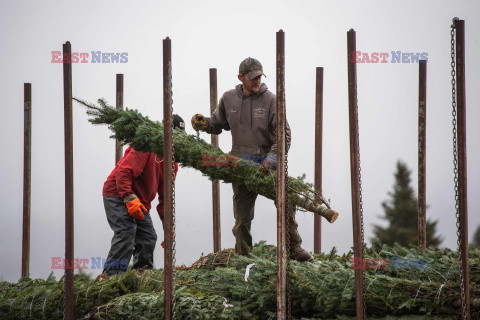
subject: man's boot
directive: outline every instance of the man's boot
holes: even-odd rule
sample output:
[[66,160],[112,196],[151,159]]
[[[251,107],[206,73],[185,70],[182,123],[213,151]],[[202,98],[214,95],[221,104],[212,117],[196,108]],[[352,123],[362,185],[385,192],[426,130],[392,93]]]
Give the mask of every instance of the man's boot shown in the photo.
[[292,259],[296,260],[300,262],[309,262],[313,260],[314,258],[309,252],[299,246],[294,246],[290,251],[290,259]]

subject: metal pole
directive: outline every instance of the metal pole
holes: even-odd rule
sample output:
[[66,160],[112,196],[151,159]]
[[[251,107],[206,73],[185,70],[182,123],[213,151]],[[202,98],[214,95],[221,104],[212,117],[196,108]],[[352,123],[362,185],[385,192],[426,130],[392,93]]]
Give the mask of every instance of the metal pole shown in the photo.
[[71,45],[68,40],[63,46],[63,54],[64,100],[65,161],[65,273],[64,284],[65,288],[64,297],[64,319],[70,320],[74,320],[74,272],[73,268],[74,248],[74,208],[73,175],[73,138],[72,115],[72,65],[70,60],[71,54]]
[[[323,118],[323,67],[316,67],[316,84],[315,107],[315,176],[314,181],[315,185],[315,189],[321,191],[322,187],[322,140]],[[314,254],[321,254],[321,216],[317,215],[314,215]],[[321,204],[321,199],[317,198],[316,201]]]
[[31,83],[24,83],[24,164],[23,187],[23,226],[22,249],[22,267],[21,271],[22,277],[29,277],[30,248],[30,220],[31,198],[31,116],[32,112],[31,93]]
[[[348,71],[349,114],[350,148],[351,170],[351,186],[352,208],[353,237],[354,245],[354,258],[359,259],[363,259],[363,244],[361,231],[362,225],[361,217],[359,175],[359,152],[358,147],[359,143],[358,138],[358,116],[357,93],[357,80],[356,65],[353,59],[352,53],[356,52],[356,38],[354,29],[350,29],[347,33],[347,49]],[[364,297],[363,293],[364,283],[364,271],[362,268],[355,269],[356,318],[358,319],[365,319],[364,310]]]
[[466,145],[466,110],[465,87],[465,33],[464,20],[455,20],[456,36],[456,64],[457,120],[458,162],[458,185],[459,205],[460,227],[460,252],[462,263],[462,273],[464,281],[463,291],[466,307],[465,311],[462,307],[462,319],[470,319],[470,303],[469,280],[468,243],[468,225],[467,202],[467,168]]
[[419,101],[418,140],[418,244],[419,248],[423,250],[426,249],[426,173],[426,89],[427,67],[427,60],[420,60],[419,67]]
[[164,178],[163,182],[164,188],[164,211],[165,215],[164,236],[165,245],[164,266],[164,292],[165,306],[164,319],[168,320],[172,319],[173,293],[173,243],[172,239],[173,221],[173,195],[172,191],[173,185],[173,161],[172,157],[173,137],[172,102],[172,82],[171,47],[171,41],[168,36],[163,42],[163,78],[164,100],[164,109],[163,107],[164,119],[163,121],[164,125],[163,157],[164,168],[163,166]]
[[[123,74],[117,74],[116,77],[116,108],[119,109],[123,109],[123,78],[124,80]],[[121,144],[118,140],[116,140],[115,145],[115,163],[116,165],[121,158],[122,158],[123,148]]]
[[[217,252],[221,250],[221,236],[220,213],[220,193],[219,180],[215,179],[212,183],[212,191],[213,225],[213,234],[214,252]],[[210,92],[210,110],[212,115],[217,107],[218,96],[217,95],[217,68],[209,68]],[[211,137],[211,142],[214,147],[218,148],[219,144],[218,139],[218,135],[212,134]]]
[[281,30],[276,33],[276,91],[276,111],[277,123],[276,127],[277,157],[278,162],[277,171],[276,197],[277,213],[277,320],[286,320],[286,227],[286,214],[285,199],[286,191],[285,184],[286,180],[285,173],[285,155],[286,151],[285,146],[285,37],[283,30]]

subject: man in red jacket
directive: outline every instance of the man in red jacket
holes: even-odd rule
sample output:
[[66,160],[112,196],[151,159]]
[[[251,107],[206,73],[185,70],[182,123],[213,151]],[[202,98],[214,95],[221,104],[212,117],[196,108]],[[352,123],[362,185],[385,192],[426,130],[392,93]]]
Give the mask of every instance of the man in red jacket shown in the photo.
[[[140,268],[149,269],[153,268],[153,254],[157,238],[150,214],[151,202],[158,192],[159,203],[156,208],[163,224],[164,217],[163,196],[163,159],[152,152],[139,152],[130,147],[125,150],[123,158],[119,161],[114,169],[108,177],[103,188],[103,197],[107,220],[114,233],[111,243],[111,247],[103,269],[104,274],[108,275],[126,272],[130,259],[133,254],[133,268]],[[173,115],[174,128],[185,130],[184,120],[178,115]],[[175,162],[175,177],[178,170],[178,164]]]

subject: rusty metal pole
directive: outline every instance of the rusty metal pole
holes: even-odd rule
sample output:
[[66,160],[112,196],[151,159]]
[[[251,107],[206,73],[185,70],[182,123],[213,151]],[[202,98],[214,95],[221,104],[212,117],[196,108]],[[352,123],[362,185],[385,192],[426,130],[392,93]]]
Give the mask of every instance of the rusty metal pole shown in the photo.
[[418,110],[419,114],[418,127],[418,245],[420,249],[425,250],[427,245],[426,242],[426,90],[427,68],[427,60],[420,60],[419,67],[419,103]]
[[[116,74],[116,108],[119,109],[123,109],[123,78],[124,80],[123,74]],[[116,140],[115,145],[115,163],[116,165],[121,158],[122,158],[123,148],[121,144],[118,140]]]
[[32,113],[31,90],[31,83],[25,83],[24,86],[24,163],[23,186],[23,221],[22,254],[22,264],[21,273],[22,277],[29,277],[30,248],[30,220],[31,198],[31,117]]
[[276,32],[276,104],[277,130],[276,134],[277,150],[277,158],[278,162],[277,171],[276,197],[277,215],[277,320],[286,320],[286,216],[285,195],[286,197],[285,156],[286,152],[285,145],[285,56],[285,36],[283,30]]
[[173,306],[173,243],[172,239],[173,225],[173,195],[172,191],[173,187],[173,131],[172,108],[172,72],[171,49],[171,41],[168,36],[163,42],[163,81],[164,103],[163,113],[164,115],[163,160],[164,168],[163,166],[164,178],[163,182],[164,188],[164,239],[165,243],[164,266],[164,293],[165,305],[164,320],[172,320]]
[[[213,225],[213,249],[215,253],[221,250],[221,235],[220,212],[220,193],[219,180],[215,179],[212,183],[212,191]],[[218,96],[217,95],[217,68],[209,68],[210,92],[210,110],[211,116],[217,107]],[[218,135],[212,134],[211,137],[211,143],[214,147],[218,148],[219,144]]]
[[64,89],[64,128],[65,150],[65,253],[64,304],[64,319],[69,320],[74,320],[74,271],[73,267],[74,249],[74,213],[73,168],[73,137],[72,114],[72,66],[70,58],[71,56],[71,45],[68,40],[63,46],[63,67]]
[[[316,84],[315,107],[315,174],[314,181],[316,190],[322,190],[322,141],[323,119],[323,67],[316,67]],[[314,215],[314,254],[321,254],[321,216],[317,215]],[[317,198],[316,201],[321,204],[321,199]]]
[[460,227],[460,252],[462,263],[462,275],[464,280],[463,291],[466,306],[465,311],[462,307],[462,319],[470,319],[470,303],[469,280],[468,240],[468,225],[467,202],[467,167],[466,144],[466,110],[465,87],[465,33],[464,20],[455,20],[456,38],[456,72],[457,114],[457,137],[458,145],[457,149],[458,155],[458,187]]
[[[352,208],[353,237],[354,245],[354,259],[363,259],[363,249],[361,213],[359,175],[360,161],[359,157],[358,120],[357,89],[357,76],[355,59],[356,45],[356,35],[354,30],[350,29],[347,33],[347,49],[348,71],[349,116],[350,146],[351,172],[351,186]],[[364,271],[362,267],[355,269],[355,285],[356,307],[356,317],[361,320],[365,319],[364,310]]]

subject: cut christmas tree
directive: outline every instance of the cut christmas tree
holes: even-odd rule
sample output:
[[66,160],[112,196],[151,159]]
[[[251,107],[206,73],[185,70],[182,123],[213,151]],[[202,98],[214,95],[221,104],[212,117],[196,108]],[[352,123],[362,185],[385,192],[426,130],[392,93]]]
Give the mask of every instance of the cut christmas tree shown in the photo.
[[[250,161],[223,152],[205,141],[176,128],[173,132],[173,138],[175,161],[182,166],[196,169],[200,171],[211,180],[218,179],[226,183],[233,183],[242,184],[249,189],[270,199],[275,200],[276,196],[276,172],[269,170],[265,175],[261,167]],[[88,108],[87,114],[91,116],[90,122],[99,125],[103,124],[108,126],[114,133],[113,137],[117,139],[123,144],[131,145],[135,150],[143,152],[153,152],[160,157],[163,156],[163,124],[157,121],[153,121],[136,110],[120,110],[107,105],[103,99],[98,100],[100,107],[96,106],[75,98],[75,100]],[[289,177],[288,192],[289,204],[305,211],[309,211],[322,216],[332,223],[337,219],[338,213],[331,209],[322,196],[319,190],[315,190],[312,184],[304,181],[305,175],[297,178]]]

